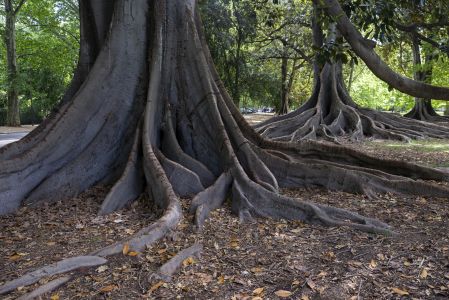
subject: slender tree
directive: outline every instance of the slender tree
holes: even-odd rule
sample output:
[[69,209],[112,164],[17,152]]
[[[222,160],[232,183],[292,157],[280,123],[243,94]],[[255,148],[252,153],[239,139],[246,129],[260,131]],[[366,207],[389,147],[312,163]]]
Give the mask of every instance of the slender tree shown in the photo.
[[[432,73],[433,55],[429,54],[425,55],[425,64],[422,64],[421,53],[421,48],[419,40],[415,37],[413,37],[412,46],[413,59],[414,73],[414,79],[420,81],[428,83],[432,83]],[[419,120],[426,121],[445,121],[449,120],[444,116],[440,116],[432,107],[431,99],[426,99],[415,97],[415,102],[414,106],[411,111],[404,115],[406,117]]]
[[263,139],[246,123],[219,80],[206,45],[195,1],[159,0],[152,1],[140,0],[83,0],[80,4],[82,33],[80,57],[80,64],[67,100],[51,118],[23,140],[0,149],[0,214],[13,213],[19,206],[71,197],[96,184],[113,184],[99,212],[105,214],[120,209],[146,191],[154,202],[165,210],[161,218],[129,239],[91,253],[89,257],[73,258],[7,283],[0,287],[0,295],[21,286],[36,282],[42,276],[69,271],[79,267],[106,262],[103,258],[121,252],[125,244],[133,251],[141,251],[176,227],[183,216],[179,196],[192,196],[191,209],[197,226],[201,227],[209,212],[221,205],[230,192],[233,210],[243,221],[257,216],[300,220],[331,226],[343,225],[371,232],[389,233],[391,229],[384,223],[341,209],[312,203],[279,195],[279,187],[300,187],[315,186],[358,193],[400,192],[425,196],[448,197],[448,188],[416,179],[448,181],[447,173],[405,162],[381,160],[344,147],[323,144],[311,141],[297,144],[275,142]]
[[7,88],[7,116],[6,125],[15,127],[20,126],[19,97],[18,82],[18,72],[16,46],[16,24],[17,16],[23,5],[25,4],[26,0],[20,0],[15,6],[13,0],[4,0],[5,26],[4,36],[3,36],[7,54],[6,56],[7,60],[7,72],[8,74],[7,79],[8,83]]

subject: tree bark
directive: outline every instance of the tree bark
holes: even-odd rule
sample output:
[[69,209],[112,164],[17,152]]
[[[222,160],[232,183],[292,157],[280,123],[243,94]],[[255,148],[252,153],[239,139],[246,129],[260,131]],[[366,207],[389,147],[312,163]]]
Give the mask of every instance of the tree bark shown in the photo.
[[20,126],[19,96],[18,85],[18,69],[17,64],[16,41],[16,12],[12,0],[4,0],[5,16],[5,34],[4,39],[7,55],[7,80],[8,84],[7,91],[7,116],[6,125],[9,126],[16,127]]
[[115,0],[110,31],[86,79],[72,98],[41,131],[46,135],[29,147],[30,140],[23,140],[0,149],[0,214],[12,213],[22,205],[32,205],[71,197],[96,184],[110,184],[112,187],[101,208],[101,213],[109,213],[122,208],[143,193],[148,193],[149,198],[165,211],[160,219],[126,240],[121,241],[89,254],[94,259],[121,253],[125,244],[130,251],[140,252],[175,229],[183,216],[180,197],[192,197],[191,210],[195,215],[195,224],[200,228],[210,211],[220,206],[230,194],[233,212],[243,220],[259,217],[283,218],[331,226],[347,226],[369,232],[388,234],[393,232],[387,224],[349,211],[290,198],[279,194],[279,188],[315,186],[333,190],[368,194],[396,192],[425,196],[447,197],[449,189],[423,180],[448,181],[449,176],[444,172],[403,162],[382,160],[341,146],[332,146],[314,142],[304,142],[300,144],[274,142],[262,138],[246,122],[219,79],[206,44],[195,1],[159,0]]
[[282,58],[281,67],[281,79],[282,83],[281,88],[281,103],[280,108],[278,114],[280,115],[284,115],[288,113],[289,103],[289,89],[288,68],[288,60],[287,56]]
[[107,38],[113,11],[114,0],[95,0],[97,1],[79,0],[80,19],[80,50],[78,63],[71,83],[63,97],[60,106],[71,100],[85,80],[95,62],[97,57]]

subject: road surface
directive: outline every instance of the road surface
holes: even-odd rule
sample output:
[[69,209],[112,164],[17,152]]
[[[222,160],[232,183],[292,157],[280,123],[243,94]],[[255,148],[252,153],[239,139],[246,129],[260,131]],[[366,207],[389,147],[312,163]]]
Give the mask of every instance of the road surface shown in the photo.
[[29,133],[27,132],[20,132],[18,133],[4,133],[0,134],[0,147],[2,147],[7,144],[14,142],[22,138]]

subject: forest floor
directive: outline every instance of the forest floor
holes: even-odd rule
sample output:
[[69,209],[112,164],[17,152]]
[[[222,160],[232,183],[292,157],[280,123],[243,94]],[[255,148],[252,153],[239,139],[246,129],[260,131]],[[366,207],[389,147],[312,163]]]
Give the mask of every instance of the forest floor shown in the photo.
[[[71,282],[43,299],[299,299],[303,300],[312,299],[449,299],[449,211],[446,199],[414,197],[386,194],[371,200],[365,196],[314,189],[282,190],[289,196],[349,209],[389,223],[399,235],[383,236],[364,233],[347,228],[331,228],[281,220],[259,219],[252,223],[242,223],[232,214],[228,204],[213,213],[201,232],[193,232],[192,217],[188,215],[172,234],[137,256],[121,255],[110,258],[108,265],[78,271]],[[143,198],[129,208],[108,216],[100,217],[96,214],[107,191],[105,187],[96,187],[73,199],[34,208],[23,207],[17,215],[0,217],[0,284],[41,266],[66,258],[87,253],[127,237],[158,218],[160,211],[154,210]],[[415,161],[432,166],[449,167],[449,140],[406,143],[368,142],[351,146],[381,157]],[[200,242],[204,247],[201,257],[186,260],[171,282],[161,282],[150,275],[178,251]],[[34,289],[53,278],[47,278],[38,284],[21,288],[1,299],[13,299]],[[183,199],[184,211],[188,209],[190,199]]]

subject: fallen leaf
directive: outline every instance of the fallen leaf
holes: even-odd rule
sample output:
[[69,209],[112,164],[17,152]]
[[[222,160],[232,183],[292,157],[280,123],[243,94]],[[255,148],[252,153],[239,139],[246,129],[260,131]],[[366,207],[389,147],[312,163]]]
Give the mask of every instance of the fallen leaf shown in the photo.
[[255,295],[259,295],[263,293],[264,289],[263,287],[259,288],[255,288],[257,289],[253,290],[253,294]]
[[255,296],[257,297],[253,297],[252,300],[263,300],[263,298],[259,296]]
[[125,232],[130,235],[134,234],[136,232],[134,230],[130,229],[125,229]]
[[164,281],[160,281],[158,282],[151,287],[148,292],[150,294],[160,288],[164,283]]
[[292,292],[284,290],[279,290],[275,292],[276,295],[281,298],[286,298],[291,296],[292,294]]
[[207,284],[213,280],[213,277],[211,275],[204,273],[199,272],[194,274],[201,279],[201,283],[204,285]]
[[377,266],[377,262],[375,260],[371,260],[369,267],[371,269],[375,269]]
[[56,242],[48,242],[47,244],[48,246],[52,246],[56,245]]
[[362,266],[362,263],[358,261],[351,261],[353,260],[349,261],[348,260],[348,264],[354,266]]
[[184,267],[186,267],[190,265],[193,265],[195,263],[195,259],[194,261],[193,257],[188,257],[190,258],[185,259],[182,264],[183,264]]
[[162,254],[168,251],[167,250],[166,248],[161,248],[163,249],[159,249],[157,252],[158,254]]
[[301,300],[310,300],[309,296],[305,295],[302,295],[300,299]]
[[133,257],[137,256],[139,253],[134,251],[130,251],[132,252],[128,252],[128,256],[132,256]]
[[324,277],[327,276],[327,272],[323,271],[322,271],[316,276],[320,277]]
[[255,267],[250,269],[252,273],[259,274],[257,273],[262,273],[264,270],[262,268],[258,267]]
[[59,300],[60,299],[59,294],[53,294],[50,298],[50,300]]
[[428,275],[427,269],[425,268],[424,267],[420,273],[419,277],[422,279],[426,279]]
[[95,270],[99,273],[101,273],[109,269],[109,267],[105,265],[103,265],[99,267]]
[[225,281],[225,277],[222,275],[218,277],[218,283],[220,284],[224,284]]
[[402,296],[409,295],[409,293],[407,291],[399,289],[400,288],[392,288],[393,293],[395,293]]
[[115,285],[109,285],[107,286],[106,286],[100,289],[100,293],[101,292],[105,293],[113,291],[116,287]]
[[190,225],[186,223],[181,223],[183,224],[179,224],[178,227],[181,231],[182,230],[188,227]]
[[412,264],[408,261],[405,261],[403,262],[404,266],[409,266]]
[[11,255],[9,258],[10,260],[15,261],[21,258],[21,256],[17,254],[13,254],[15,255]]
[[122,253],[124,254],[122,255],[127,255],[129,251],[129,244],[125,244],[123,247]]
[[313,290],[316,288],[316,285],[309,277],[306,281],[307,285]]
[[238,241],[234,240],[232,242],[231,240],[230,246],[233,248],[237,249],[239,246],[239,245]]
[[300,283],[300,281],[298,280],[294,280],[292,283],[293,286],[301,284]]
[[336,257],[334,253],[335,252],[330,251],[325,253],[324,254],[325,258],[331,260],[335,259]]

